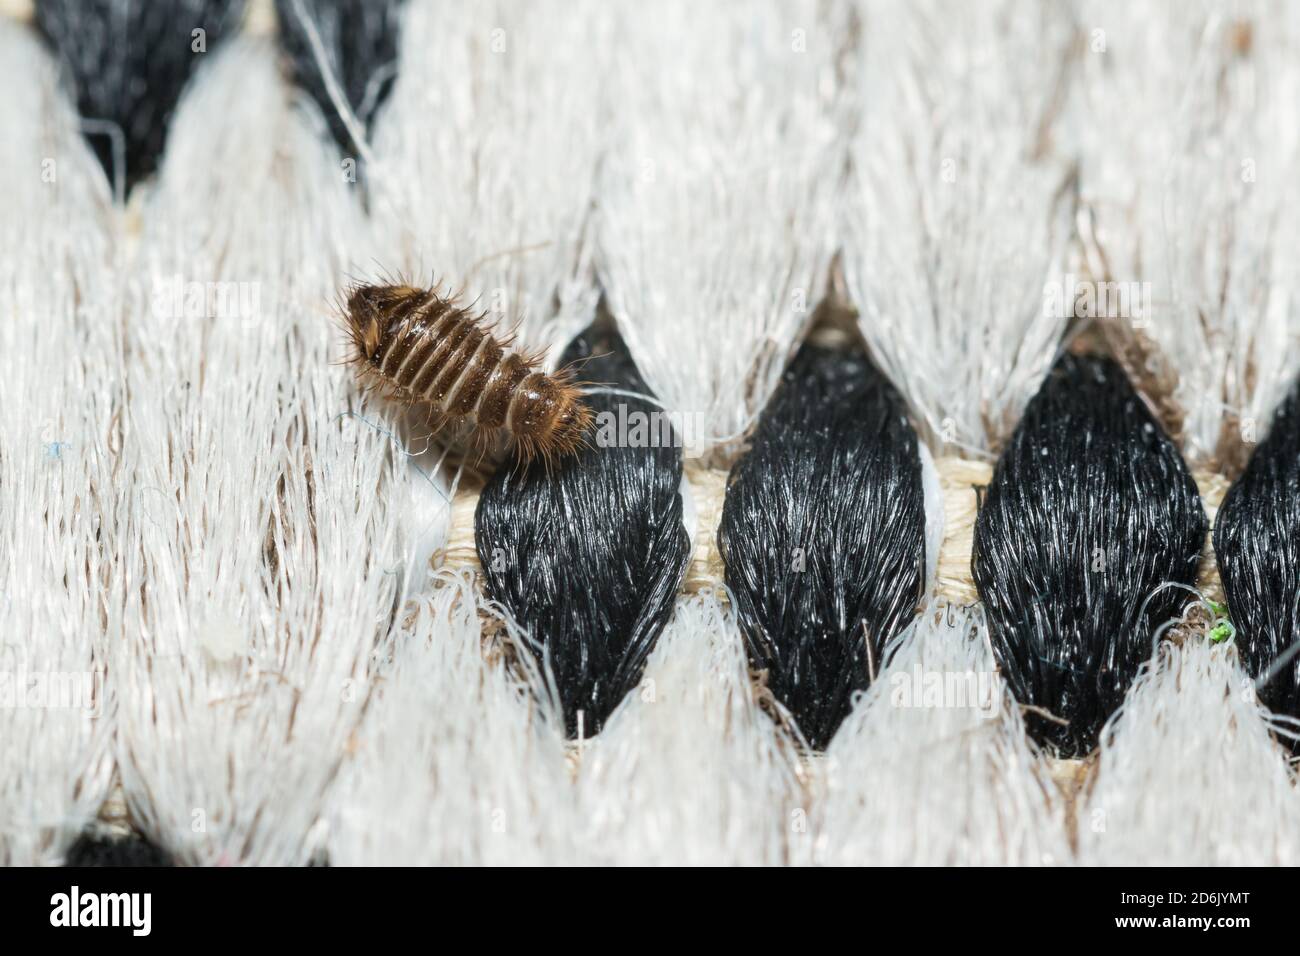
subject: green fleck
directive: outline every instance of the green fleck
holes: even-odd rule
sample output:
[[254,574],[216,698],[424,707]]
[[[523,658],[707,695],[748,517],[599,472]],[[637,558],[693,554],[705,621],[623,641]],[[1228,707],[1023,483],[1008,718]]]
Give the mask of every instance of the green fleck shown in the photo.
[[1235,627],[1225,618],[1218,618],[1209,632],[1209,640],[1213,643],[1219,643],[1230,639],[1235,636]]

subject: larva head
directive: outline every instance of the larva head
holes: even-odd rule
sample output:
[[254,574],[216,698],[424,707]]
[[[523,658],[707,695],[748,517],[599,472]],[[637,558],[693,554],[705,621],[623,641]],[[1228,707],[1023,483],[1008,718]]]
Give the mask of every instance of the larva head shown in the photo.
[[390,321],[402,305],[414,298],[422,298],[426,295],[425,291],[404,285],[386,286],[363,285],[355,287],[349,296],[346,309],[346,315],[348,330],[360,359],[370,360],[378,350]]
[[577,387],[565,380],[534,373],[525,381],[516,396],[512,416],[511,431],[527,455],[539,454],[548,459],[573,453],[581,446],[593,420],[590,410],[582,401]]
[[563,401],[558,403],[554,425],[550,438],[556,454],[569,454],[575,451],[582,445],[593,422],[592,413],[585,403],[577,396],[576,390],[570,387],[564,390],[566,394]]

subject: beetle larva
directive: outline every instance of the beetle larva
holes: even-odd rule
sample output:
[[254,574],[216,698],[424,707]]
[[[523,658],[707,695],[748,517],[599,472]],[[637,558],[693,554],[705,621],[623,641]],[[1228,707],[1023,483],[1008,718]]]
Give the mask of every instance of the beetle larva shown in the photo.
[[502,428],[526,462],[539,455],[548,461],[580,448],[593,419],[567,369],[549,375],[539,369],[538,356],[509,351],[511,339],[498,340],[488,329],[486,319],[433,289],[421,289],[406,285],[359,285],[347,298],[346,327],[353,346],[352,362],[361,381],[389,400],[428,406],[434,429],[454,421],[472,424],[481,436]]

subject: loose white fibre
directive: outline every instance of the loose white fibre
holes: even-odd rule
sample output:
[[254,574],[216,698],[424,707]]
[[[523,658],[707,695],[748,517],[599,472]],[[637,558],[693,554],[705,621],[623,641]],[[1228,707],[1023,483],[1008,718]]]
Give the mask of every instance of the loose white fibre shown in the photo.
[[484,645],[472,582],[462,575],[447,575],[434,595],[411,610],[411,620],[395,637],[391,666],[383,670],[375,700],[350,747],[352,753],[331,814],[330,861],[340,864],[601,864],[779,864],[787,858],[787,835],[802,811],[792,753],[773,722],[756,707],[739,632],[713,594],[683,599],[652,655],[643,680],[596,738],[566,744],[557,707],[529,657],[518,658],[527,669],[506,667],[500,652],[520,639],[511,629]]
[[1141,674],[1102,737],[1104,742],[1091,788],[1079,796],[1077,831],[1080,861],[1087,864],[1160,866],[1295,865],[1300,858],[1300,801],[1284,753],[1268,733],[1274,723],[1256,699],[1252,682],[1237,664],[1232,644],[1215,646],[1197,638],[1178,646],[1164,644],[1156,658]]
[[929,607],[897,642],[892,657],[830,744],[824,757],[813,764],[815,799],[811,839],[804,848],[803,861],[822,864],[937,865],[1042,865],[1067,862],[1070,857],[1061,799],[1043,761],[1029,745],[1019,707],[999,681],[981,612]]
[[849,296],[875,359],[910,401],[918,425],[936,452],[986,458],[1009,433],[1050,366],[1067,320],[1044,309],[1044,290],[1063,270],[1072,212],[1067,135],[1058,126],[1060,87],[1068,81],[1071,24],[1062,6],[1001,0],[994,4],[865,2],[856,5],[862,37],[853,114],[856,129],[843,212],[844,268]]
[[800,786],[797,759],[791,740],[758,705],[741,635],[729,609],[710,591],[680,600],[648,663],[640,688],[631,693],[597,738],[586,743],[578,768],[577,796],[584,860],[591,863],[650,865],[774,865],[787,861],[792,846],[806,835],[807,801]]
[[0,124],[6,138],[0,164],[0,353],[8,357],[0,381],[0,866],[57,863],[105,798],[112,768],[113,694],[105,679],[105,629],[121,625],[122,568],[112,558],[121,541],[117,520],[125,487],[113,478],[118,450],[112,422],[121,389],[114,376],[118,345],[110,321],[114,298],[106,184],[80,139],[75,113],[57,85],[56,73],[34,40],[0,18]]
[[620,55],[608,77],[612,148],[599,183],[600,275],[610,308],[649,385],[667,408],[698,422],[697,452],[732,449],[761,411],[823,295],[834,238],[834,200],[843,160],[842,137],[834,116],[840,83],[835,67],[842,42],[831,21],[813,0],[707,3],[672,0],[647,13],[645,6],[624,2],[610,7]]
[[928,594],[938,587],[938,563],[946,526],[942,488],[939,474],[932,454],[924,442],[917,442],[921,466],[925,514],[924,542],[926,563],[925,589]]
[[613,52],[603,3],[548,0],[538,3],[411,3],[402,36],[402,68],[372,141],[371,204],[384,257],[372,270],[402,273],[421,283],[433,277],[464,293],[507,330],[517,325],[522,347],[547,349],[552,366],[565,345],[592,320],[597,298],[593,276],[592,213],[595,174],[609,127],[599,77]]
[[1180,378],[1173,395],[1186,414],[1183,452],[1193,466],[1224,460],[1230,466],[1241,448],[1262,439],[1273,409],[1300,371],[1300,279],[1294,252],[1300,242],[1300,185],[1294,174],[1300,159],[1300,67],[1300,8],[1286,2],[1200,3],[1171,2],[1141,3],[1101,0],[1084,4],[1079,17],[1088,39],[1072,114],[1082,147],[1081,195],[1096,217],[1096,248],[1117,283],[1150,283],[1141,294],[1142,315],[1120,316],[1155,341]]
[[[385,435],[370,426],[344,370],[332,365],[327,297],[364,235],[364,224],[320,137],[294,111],[268,39],[238,39],[211,58],[177,111],[157,187],[140,199],[141,231],[121,319],[130,350],[123,421],[125,466],[116,482],[132,494],[118,560],[128,586],[124,622],[111,659],[121,707],[118,759],[127,805],[144,832],[187,863],[289,863],[305,862],[321,842],[315,827],[347,741],[368,698],[367,660],[396,610],[406,561],[405,502],[413,477]],[[205,297],[206,283],[221,283],[227,299]],[[186,292],[178,299],[168,288],[177,281]]]
[[351,741],[344,778],[330,809],[329,859],[336,865],[521,865],[572,862],[574,857],[572,788],[562,732],[543,718],[558,712],[535,668],[523,672],[505,667],[500,651],[517,640],[517,632],[506,632],[493,646],[492,663],[487,665],[474,586],[465,575],[447,575],[436,590],[402,612],[402,624],[393,635],[390,661],[377,671],[377,690],[363,724]]

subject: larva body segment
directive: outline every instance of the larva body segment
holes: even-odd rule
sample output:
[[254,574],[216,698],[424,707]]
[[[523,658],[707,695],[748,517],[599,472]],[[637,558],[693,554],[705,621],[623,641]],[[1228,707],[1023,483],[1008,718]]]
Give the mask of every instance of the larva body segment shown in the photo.
[[482,434],[501,429],[516,445],[524,461],[539,455],[547,460],[574,452],[580,445],[593,420],[577,386],[565,371],[550,375],[539,369],[537,357],[509,350],[511,339],[496,339],[484,319],[434,289],[421,289],[406,285],[365,285],[354,288],[346,301],[346,325],[353,348],[351,360],[361,381],[391,401],[428,406],[434,429],[453,421],[469,422]]

